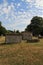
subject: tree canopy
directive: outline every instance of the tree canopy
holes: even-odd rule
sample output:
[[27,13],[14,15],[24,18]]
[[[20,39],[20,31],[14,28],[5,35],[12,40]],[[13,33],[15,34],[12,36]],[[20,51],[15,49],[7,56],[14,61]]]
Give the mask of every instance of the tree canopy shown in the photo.
[[0,35],[6,35],[4,34],[8,31],[2,26],[1,20],[0,23]]
[[27,25],[27,26],[25,30],[27,31],[31,31],[34,35],[38,35],[42,33],[43,31],[42,32],[43,28],[43,18],[41,17],[36,16],[32,18],[31,21],[30,25]]
[[2,24],[0,20],[0,22],[0,27]]

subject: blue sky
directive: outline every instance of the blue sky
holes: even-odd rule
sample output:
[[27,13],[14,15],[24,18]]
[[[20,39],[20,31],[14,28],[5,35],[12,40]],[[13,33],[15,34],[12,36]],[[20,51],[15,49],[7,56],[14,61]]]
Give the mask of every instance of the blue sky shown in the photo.
[[12,30],[18,30],[23,31],[26,27],[29,23],[30,25],[30,20],[31,20],[33,16],[39,16],[43,17],[43,0],[0,0],[0,21],[2,21],[2,25],[5,27],[7,28],[5,29]]

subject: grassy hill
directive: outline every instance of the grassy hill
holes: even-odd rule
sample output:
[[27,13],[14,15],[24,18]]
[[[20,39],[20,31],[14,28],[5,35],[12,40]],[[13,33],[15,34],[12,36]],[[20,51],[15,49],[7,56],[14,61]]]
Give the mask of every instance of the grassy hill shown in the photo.
[[[24,42],[16,44],[0,44],[0,65],[43,65],[43,39],[40,39],[40,41],[36,43],[28,43]],[[5,41],[5,37],[0,37],[0,43]]]

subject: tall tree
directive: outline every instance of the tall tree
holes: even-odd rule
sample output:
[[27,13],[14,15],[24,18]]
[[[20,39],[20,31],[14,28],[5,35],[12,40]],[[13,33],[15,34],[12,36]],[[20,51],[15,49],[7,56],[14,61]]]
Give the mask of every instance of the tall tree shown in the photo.
[[42,32],[43,26],[43,18],[41,17],[36,16],[31,19],[31,24],[27,26],[26,30],[29,31],[31,31],[34,35],[38,35]]
[[2,24],[0,20],[0,22],[0,27]]
[[16,32],[16,33],[20,33],[18,29]]
[[0,24],[0,35],[2,35],[3,34],[4,36],[7,31],[2,25],[1,21]]

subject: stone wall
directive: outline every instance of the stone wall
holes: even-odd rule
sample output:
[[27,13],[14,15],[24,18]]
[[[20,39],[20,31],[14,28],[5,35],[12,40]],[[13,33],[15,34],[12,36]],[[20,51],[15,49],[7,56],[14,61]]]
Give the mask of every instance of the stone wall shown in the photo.
[[27,32],[23,32],[25,33],[22,33],[22,36],[23,40],[32,40],[32,33]]
[[22,36],[20,35],[6,35],[6,39],[5,37],[6,41],[6,43],[20,43],[22,40]]
[[17,34],[6,34],[5,41],[6,39],[6,43],[19,43],[23,40],[32,40],[32,33],[28,32],[24,32],[20,34],[15,33]]

